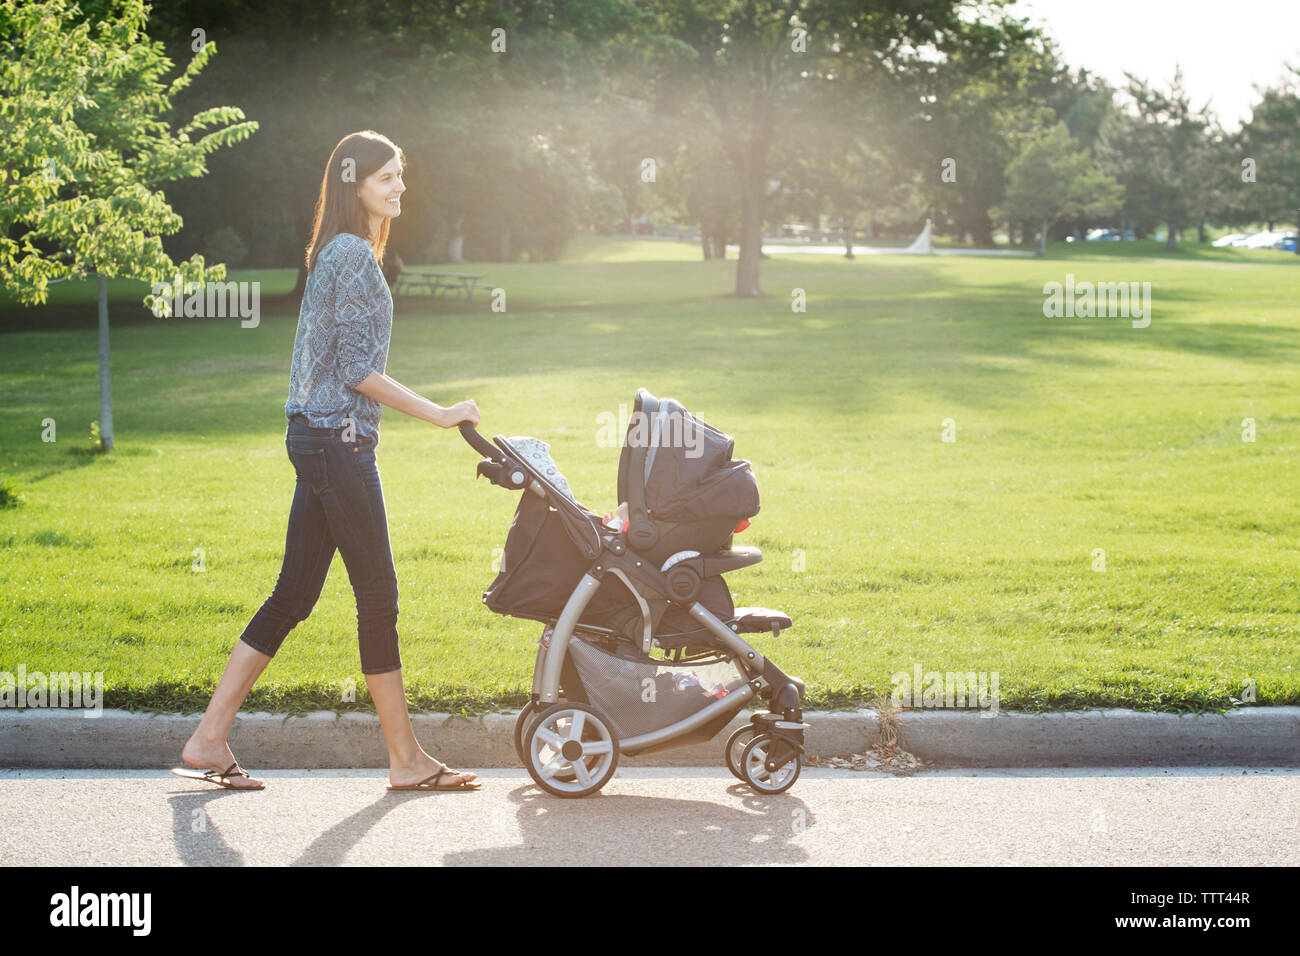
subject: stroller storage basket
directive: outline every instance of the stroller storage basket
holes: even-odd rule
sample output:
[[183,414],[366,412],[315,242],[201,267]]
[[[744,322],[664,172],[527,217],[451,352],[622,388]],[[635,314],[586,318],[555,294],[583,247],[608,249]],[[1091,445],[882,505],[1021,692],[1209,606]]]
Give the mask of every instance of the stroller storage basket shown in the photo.
[[681,664],[642,656],[626,644],[609,641],[578,631],[571,638],[568,650],[582,685],[585,697],[608,717],[621,740],[658,730],[687,718],[719,699],[727,696],[747,683],[745,675],[729,657],[719,654],[710,660]]

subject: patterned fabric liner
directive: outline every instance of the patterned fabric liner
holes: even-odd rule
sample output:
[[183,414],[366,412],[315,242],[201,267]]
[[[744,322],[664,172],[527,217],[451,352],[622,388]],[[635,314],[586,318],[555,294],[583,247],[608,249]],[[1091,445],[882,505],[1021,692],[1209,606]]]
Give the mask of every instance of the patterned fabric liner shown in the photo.
[[520,436],[506,439],[511,446],[527,464],[546,479],[550,484],[576,504],[577,502],[570,489],[565,476],[561,473],[550,455],[548,443],[532,437]]

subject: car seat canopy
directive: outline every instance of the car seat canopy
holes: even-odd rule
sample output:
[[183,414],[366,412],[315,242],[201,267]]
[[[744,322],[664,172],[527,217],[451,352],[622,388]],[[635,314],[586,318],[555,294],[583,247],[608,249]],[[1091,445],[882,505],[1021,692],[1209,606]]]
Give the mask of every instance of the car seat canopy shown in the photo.
[[633,513],[640,499],[650,517],[657,522],[690,522],[724,518],[739,521],[756,515],[760,509],[757,482],[748,460],[733,459],[734,439],[695,416],[673,398],[657,399],[642,388],[638,392],[620,456],[618,491],[620,501],[627,501]]

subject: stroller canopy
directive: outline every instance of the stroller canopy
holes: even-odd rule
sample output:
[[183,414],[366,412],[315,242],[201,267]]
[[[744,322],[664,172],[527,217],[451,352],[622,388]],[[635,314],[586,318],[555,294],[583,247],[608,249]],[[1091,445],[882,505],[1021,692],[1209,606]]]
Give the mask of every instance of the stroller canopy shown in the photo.
[[618,499],[629,502],[629,516],[645,511],[657,522],[689,522],[716,519],[746,519],[759,513],[758,486],[748,461],[732,459],[734,439],[693,415],[673,398],[657,399],[645,390],[639,388],[620,457],[618,480]]

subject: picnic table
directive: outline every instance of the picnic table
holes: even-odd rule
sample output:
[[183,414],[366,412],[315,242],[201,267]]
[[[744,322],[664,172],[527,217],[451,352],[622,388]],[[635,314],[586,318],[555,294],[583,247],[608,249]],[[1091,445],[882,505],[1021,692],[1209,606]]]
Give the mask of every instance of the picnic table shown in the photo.
[[453,293],[463,293],[467,301],[471,299],[478,282],[486,278],[484,275],[440,271],[414,266],[406,268],[400,273],[395,291],[397,295],[420,293],[426,292],[435,297],[443,290]]

